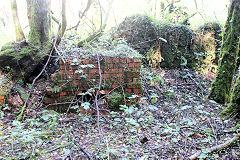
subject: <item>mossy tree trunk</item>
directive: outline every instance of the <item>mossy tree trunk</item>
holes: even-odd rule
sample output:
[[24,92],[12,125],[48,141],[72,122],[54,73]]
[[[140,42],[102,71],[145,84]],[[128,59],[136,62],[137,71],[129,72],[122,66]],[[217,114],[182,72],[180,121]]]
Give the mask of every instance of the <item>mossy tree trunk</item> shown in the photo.
[[28,3],[32,3],[27,6],[32,8],[30,9],[28,9],[32,12],[27,14],[31,16],[30,21],[30,25],[29,40],[33,45],[38,47],[42,49],[43,47],[48,46],[49,46],[50,42],[49,38],[50,36],[51,19],[50,16],[50,0],[29,0]]
[[32,0],[26,0],[27,2],[27,15],[29,24],[29,26],[31,22],[31,18],[32,6]]
[[58,44],[59,44],[65,32],[67,24],[66,13],[66,0],[62,0],[62,12],[61,27],[59,33],[57,36],[58,36],[57,43]]
[[47,53],[49,53],[51,47],[50,36],[50,26],[51,28],[50,21],[50,0],[27,0],[28,6],[28,16],[30,23],[29,42],[23,41],[19,43],[15,43],[7,44],[3,46],[0,52],[0,69],[3,71],[7,71],[8,65],[11,69],[12,77],[13,80],[17,80],[21,79],[27,82],[31,82],[34,78],[34,77],[40,73],[44,64],[45,64],[48,57]]
[[227,118],[235,115],[238,114],[238,117],[240,117],[240,90],[240,73],[238,77],[232,93],[231,92],[230,102],[229,106],[223,110],[220,114],[220,116]]
[[231,3],[228,13],[228,16],[227,21],[225,25],[225,29],[223,39],[223,43],[221,49],[221,57],[219,61],[218,70],[215,78],[212,84],[211,89],[209,96],[209,99],[212,99],[219,103],[224,103],[228,101],[231,89],[233,77],[236,67],[236,63],[237,57],[239,53],[239,48],[240,26],[240,0],[232,0]]
[[10,0],[11,4],[12,15],[15,29],[16,41],[18,42],[25,39],[25,37],[19,21],[18,13],[17,9],[17,5],[16,0]]

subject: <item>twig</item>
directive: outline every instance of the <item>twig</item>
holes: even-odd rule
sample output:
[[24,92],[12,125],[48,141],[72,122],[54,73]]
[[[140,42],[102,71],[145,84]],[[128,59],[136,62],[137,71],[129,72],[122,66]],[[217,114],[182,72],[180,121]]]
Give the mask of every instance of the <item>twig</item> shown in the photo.
[[[231,139],[222,144],[214,146],[214,147],[204,149],[210,153],[216,151],[221,150],[226,147],[230,145],[234,142],[240,138],[240,133],[239,133],[236,135]],[[193,160],[197,159],[200,155],[201,155],[202,151],[199,151],[197,152],[188,158],[188,159]]]
[[79,146],[78,146],[81,150],[88,158],[88,159],[93,160],[93,158],[91,156],[83,147]]
[[[17,121],[20,121],[22,118],[23,113],[25,110],[27,106],[27,104],[31,95],[33,88],[34,85],[37,80],[42,74],[45,70],[51,58],[51,56],[54,50],[54,47],[57,42],[57,38],[56,38],[52,47],[48,58],[47,61],[44,66],[40,73],[39,73],[37,77],[35,77],[32,83],[30,91],[24,104],[24,106],[23,106],[21,111],[17,118]],[[57,33],[57,35],[60,34],[58,33]],[[59,30],[57,31],[59,32]],[[55,36],[57,37],[59,36],[57,36]]]
[[102,141],[102,137],[101,134],[99,121],[100,119],[99,109],[98,102],[98,97],[101,87],[102,83],[102,79],[101,70],[100,61],[98,52],[96,52],[98,64],[99,76],[100,79],[97,92],[95,98],[95,103],[97,111],[97,120],[98,130],[100,138],[101,142]]
[[177,117],[179,112],[178,112],[169,120],[169,124],[170,123]]
[[81,20],[85,15],[89,9],[93,1],[92,0],[88,0],[87,5],[84,11],[81,13],[81,11],[79,11],[79,19],[76,25],[66,30],[70,30],[75,28],[76,29],[77,29],[79,25]]
[[203,96],[204,91],[201,85],[191,76],[188,77],[193,81],[194,81],[194,82],[198,87],[201,91]]
[[217,144],[218,144],[217,135],[213,126],[211,123],[210,119],[208,118],[207,117],[208,122],[212,129],[214,136],[215,139]]
[[79,147],[80,150],[87,156],[89,160],[94,160],[90,154],[88,154],[90,153],[86,151],[83,147],[79,145],[79,141],[76,141],[75,135],[73,131],[71,131],[74,138],[73,139],[74,144]]

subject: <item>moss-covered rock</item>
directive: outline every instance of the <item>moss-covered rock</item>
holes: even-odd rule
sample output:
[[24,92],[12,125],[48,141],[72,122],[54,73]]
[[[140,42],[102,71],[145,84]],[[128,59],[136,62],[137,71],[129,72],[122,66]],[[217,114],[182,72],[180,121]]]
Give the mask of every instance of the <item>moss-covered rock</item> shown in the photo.
[[38,67],[42,67],[44,63],[43,62],[47,56],[48,55],[44,54],[36,48],[30,45],[26,42],[22,42],[20,43],[16,43],[8,44],[3,46],[0,52],[0,69],[3,71],[7,72],[11,71],[12,79],[15,80],[20,78],[21,79],[25,79],[23,80],[28,81],[32,78],[29,77],[32,77],[39,73],[35,73],[38,68]]
[[146,15],[134,15],[124,19],[124,21],[118,26],[116,31],[114,34],[114,39],[122,38],[126,39],[127,43],[133,48],[137,50],[140,54],[145,55],[147,50],[149,50],[153,44],[154,45],[156,43],[157,35],[158,34],[156,26],[151,18]]
[[193,31],[188,27],[183,25],[167,24],[159,24],[159,35],[160,35],[159,39],[163,38],[167,41],[162,40],[160,41],[161,55],[163,59],[161,63],[161,67],[172,68],[180,68],[183,64],[191,68],[195,66],[196,64],[196,57],[194,53],[194,45],[195,35]]

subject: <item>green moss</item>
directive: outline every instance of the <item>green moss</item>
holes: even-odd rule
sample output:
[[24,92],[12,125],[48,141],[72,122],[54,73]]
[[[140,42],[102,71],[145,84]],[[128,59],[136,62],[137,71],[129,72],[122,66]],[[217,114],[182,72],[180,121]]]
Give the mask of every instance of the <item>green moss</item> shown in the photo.
[[102,84],[102,86],[101,86],[103,90],[107,89],[111,89],[113,84],[115,83],[111,80],[105,80]]
[[13,48],[13,43],[11,42],[9,42],[5,44],[1,47],[1,51],[8,49]]
[[119,105],[123,104],[124,100],[123,94],[121,94],[118,92],[114,92],[110,94],[109,97],[109,108],[113,110],[119,110]]
[[[29,36],[29,40],[35,47],[40,48],[48,48],[49,46],[49,41],[50,21],[50,17],[49,15],[47,2],[43,1],[45,2],[39,3],[34,1],[34,2],[32,5],[31,19]],[[43,10],[42,8],[47,8],[45,9]]]
[[121,22],[113,36],[117,35],[117,36],[113,38],[117,39],[120,38],[124,38],[128,44],[139,52],[140,54],[145,56],[146,55],[146,51],[153,46],[156,42],[158,32],[155,23],[148,15],[143,15],[138,14],[128,17],[126,17],[123,22]]
[[233,76],[235,72],[236,67],[237,57],[239,53],[239,48],[240,26],[240,7],[239,9],[240,0],[235,0],[237,1],[233,1],[233,3],[230,7],[227,22],[225,26],[225,30],[223,38],[223,44],[221,48],[221,57],[220,61],[218,65],[218,70],[215,78],[212,84],[211,90],[209,96],[209,98],[214,100],[219,103],[224,103],[228,101],[232,84]]
[[223,110],[220,114],[220,116],[224,118],[228,118],[235,115],[236,114],[238,114],[238,118],[240,118],[240,114],[239,116],[240,110],[240,75],[239,75],[235,85],[233,91],[231,95],[230,102],[229,106]]
[[0,96],[6,96],[7,94],[7,92],[1,91],[0,94]]
[[166,42],[162,41],[160,41],[160,42],[162,61],[160,65],[161,67],[172,68],[180,68],[183,63],[184,58],[185,59],[187,60],[187,64],[186,65],[191,68],[195,67],[196,61],[196,60],[194,52],[194,43],[195,35],[193,31],[188,27],[183,25],[167,24],[159,24],[159,38],[162,38],[166,40]]

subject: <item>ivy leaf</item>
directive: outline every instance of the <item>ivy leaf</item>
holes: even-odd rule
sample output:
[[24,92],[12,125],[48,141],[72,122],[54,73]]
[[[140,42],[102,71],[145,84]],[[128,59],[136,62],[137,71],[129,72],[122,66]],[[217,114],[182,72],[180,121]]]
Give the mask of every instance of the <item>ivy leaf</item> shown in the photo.
[[216,104],[217,103],[213,100],[209,100],[210,103]]
[[80,70],[76,70],[75,73],[80,73],[78,74],[84,73],[83,70],[79,69]]
[[[149,105],[148,108],[152,111],[158,110],[158,108],[157,107],[153,105]],[[154,103],[156,103],[155,101]]]
[[72,61],[71,65],[79,65],[78,59],[76,58],[75,57]]
[[127,98],[132,99],[139,97],[138,95],[130,95],[132,96]]
[[153,97],[152,100],[153,103],[156,103],[157,101],[156,97]]
[[77,105],[73,106],[71,106],[71,109],[78,109],[80,107]]
[[90,109],[90,105],[92,105],[88,102],[85,102],[80,105],[86,110],[89,110]]
[[184,105],[186,106],[182,106],[180,110],[183,110],[192,108],[192,106]]
[[176,138],[172,138],[173,143],[174,142],[178,142],[178,139]]

